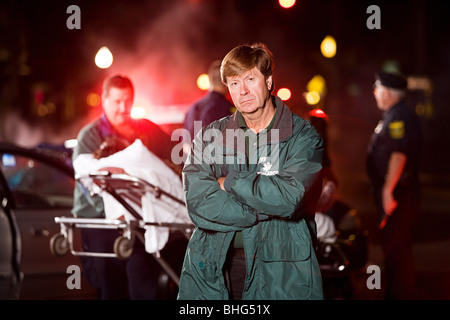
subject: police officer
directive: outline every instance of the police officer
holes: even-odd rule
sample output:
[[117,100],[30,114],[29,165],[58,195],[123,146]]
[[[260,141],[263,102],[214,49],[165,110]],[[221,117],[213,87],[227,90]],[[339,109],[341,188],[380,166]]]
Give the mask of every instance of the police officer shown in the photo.
[[418,119],[405,102],[407,82],[403,76],[393,73],[377,72],[374,87],[374,95],[378,107],[383,113],[383,118],[375,129],[369,144],[367,162],[367,169],[373,188],[373,195],[380,218],[379,230],[384,254],[384,260],[386,275],[386,299],[406,299],[415,298],[415,276],[414,261],[412,251],[412,241],[411,228],[420,204],[420,188],[418,176],[420,151],[421,151],[421,129]]

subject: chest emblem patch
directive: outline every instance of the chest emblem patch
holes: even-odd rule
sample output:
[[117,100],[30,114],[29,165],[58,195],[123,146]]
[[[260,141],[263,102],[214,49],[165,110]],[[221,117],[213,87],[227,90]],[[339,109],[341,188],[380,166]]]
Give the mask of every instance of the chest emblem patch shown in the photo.
[[277,170],[271,170],[273,166],[271,162],[265,157],[260,157],[258,163],[259,164],[263,163],[262,164],[261,171],[257,172],[257,174],[259,174],[269,176],[275,175],[279,173],[279,171]]
[[389,124],[389,133],[392,139],[399,139],[403,138],[405,134],[404,123],[403,121],[395,121],[390,123]]

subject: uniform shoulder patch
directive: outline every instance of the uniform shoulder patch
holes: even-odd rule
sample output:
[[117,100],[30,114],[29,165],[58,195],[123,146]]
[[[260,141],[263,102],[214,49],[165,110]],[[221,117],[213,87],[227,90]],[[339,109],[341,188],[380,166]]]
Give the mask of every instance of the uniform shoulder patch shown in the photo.
[[404,121],[394,121],[390,123],[389,122],[388,128],[389,126],[389,134],[391,138],[396,139],[400,139],[404,137],[405,133],[404,125]]

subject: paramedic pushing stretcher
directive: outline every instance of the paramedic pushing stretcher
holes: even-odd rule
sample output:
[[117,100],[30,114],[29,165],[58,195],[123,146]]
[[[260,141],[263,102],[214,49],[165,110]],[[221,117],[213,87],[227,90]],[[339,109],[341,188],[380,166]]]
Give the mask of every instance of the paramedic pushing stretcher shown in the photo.
[[[131,119],[131,112],[134,96],[134,88],[132,82],[126,77],[117,75],[107,79],[104,83],[102,96],[103,116],[82,128],[77,138],[78,144],[73,153],[74,161],[79,154],[95,152],[107,138],[114,136],[124,139],[130,144],[137,139],[141,140],[147,148],[163,160],[169,161],[173,144],[169,136],[164,133],[157,125],[146,119]],[[140,241],[134,241],[133,253],[129,259],[125,261],[113,258],[94,257],[80,256],[82,265],[88,280],[93,287],[97,289],[100,299],[155,299],[160,266],[151,255],[146,252],[144,244]],[[74,194],[74,207],[72,211],[75,217],[92,218],[105,218],[103,201],[101,197],[91,197],[78,182],[75,187]],[[83,250],[89,252],[111,252],[116,238],[120,235],[116,229],[81,229]]]
[[227,85],[237,111],[232,115],[216,121],[205,127],[197,134],[183,170],[183,184],[188,212],[196,227],[189,242],[180,279],[178,299],[323,299],[322,284],[319,266],[315,255],[313,242],[315,235],[314,214],[316,202],[321,190],[320,174],[323,148],[321,138],[309,122],[290,112],[289,108],[278,98],[271,95],[273,88],[273,54],[262,44],[252,46],[244,45],[236,47],[224,57],[221,67],[222,81]]

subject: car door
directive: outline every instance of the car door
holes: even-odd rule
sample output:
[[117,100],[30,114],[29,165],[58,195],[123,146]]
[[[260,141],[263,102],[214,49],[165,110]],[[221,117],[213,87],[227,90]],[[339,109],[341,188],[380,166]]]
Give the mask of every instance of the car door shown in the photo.
[[70,289],[66,282],[71,273],[67,268],[74,266],[81,270],[81,265],[79,257],[68,254],[62,257],[54,256],[50,249],[49,242],[52,235],[59,233],[60,229],[59,225],[55,223],[55,217],[65,216],[70,218],[73,199],[74,178],[69,170],[63,170],[52,161],[45,161],[46,157],[39,156],[33,152],[16,154],[10,153],[0,153],[1,160],[0,167],[6,184],[5,189],[9,190],[9,202],[16,219],[20,233],[22,246],[21,267],[23,278],[20,296],[21,299],[72,299],[93,293],[83,276],[81,289],[74,288]]
[[13,216],[7,206],[8,201],[4,195],[3,190],[0,185],[0,197],[1,201],[0,212],[0,300],[6,300],[17,299],[19,296],[21,282],[20,263],[20,237],[18,234],[18,229]]

